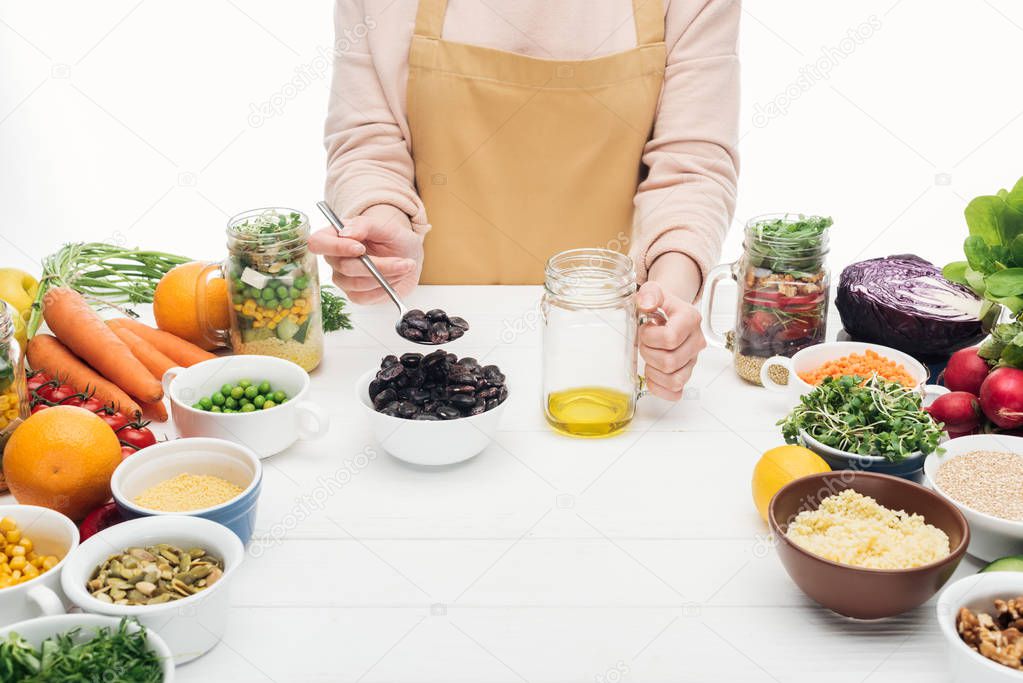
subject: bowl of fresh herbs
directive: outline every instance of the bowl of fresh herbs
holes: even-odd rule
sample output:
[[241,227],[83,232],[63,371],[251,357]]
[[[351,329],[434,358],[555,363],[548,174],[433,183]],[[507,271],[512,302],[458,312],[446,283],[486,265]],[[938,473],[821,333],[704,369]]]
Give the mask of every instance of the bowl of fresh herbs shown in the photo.
[[857,470],[878,472],[915,480],[920,479],[925,456],[937,450],[943,437],[943,425],[937,422],[924,410],[922,397],[919,392],[875,375],[866,379],[854,376],[828,377],[810,391],[802,395],[799,404],[778,424],[787,443],[802,444],[822,457],[833,470]]
[[86,681],[101,680],[110,683],[170,683],[174,678],[174,663],[169,649],[159,635],[141,626],[132,619],[86,614],[67,614],[23,621],[0,630],[0,681],[11,683],[42,681]]

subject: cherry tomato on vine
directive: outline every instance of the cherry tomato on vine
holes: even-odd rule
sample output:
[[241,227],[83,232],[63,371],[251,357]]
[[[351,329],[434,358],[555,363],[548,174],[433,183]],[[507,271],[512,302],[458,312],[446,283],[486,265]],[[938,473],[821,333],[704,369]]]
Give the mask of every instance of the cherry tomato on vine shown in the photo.
[[34,414],[40,411],[50,407],[50,406],[45,403],[40,402],[34,405],[31,409],[31,414]]
[[[43,397],[53,403],[64,404],[74,397],[78,398],[77,406],[81,404],[81,397],[72,386],[65,384],[60,384],[51,391],[48,396]],[[77,405],[72,403],[68,403],[71,405]]]
[[130,419],[121,413],[114,411],[108,406],[95,413],[110,426],[112,430],[116,432],[130,423]]
[[105,405],[102,400],[99,399],[94,396],[90,396],[83,401],[81,407],[94,413],[98,413],[99,411],[104,410]]
[[128,445],[140,449],[153,445],[157,442],[155,436],[146,426],[149,422],[132,422],[116,430],[117,435],[122,444]]
[[138,449],[130,445],[124,444],[122,442],[121,451],[122,460],[134,454]]
[[56,380],[50,379],[39,386],[35,391],[35,397],[46,400],[52,400],[52,395],[60,386],[60,382]]
[[51,380],[46,374],[40,371],[32,374],[26,381],[26,386],[30,394],[30,395],[40,389],[45,384]]

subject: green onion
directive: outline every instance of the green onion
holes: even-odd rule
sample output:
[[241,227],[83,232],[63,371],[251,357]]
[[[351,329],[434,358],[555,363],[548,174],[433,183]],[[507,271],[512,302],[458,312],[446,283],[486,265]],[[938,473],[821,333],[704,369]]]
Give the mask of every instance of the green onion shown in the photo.
[[92,639],[82,642],[77,629],[51,637],[44,641],[40,649],[35,648],[16,633],[11,633],[0,644],[0,681],[7,683],[45,683],[59,681],[118,683],[160,683],[163,679],[160,659],[148,647],[145,629],[129,632],[129,625],[135,621],[123,618],[115,631],[111,628],[97,628]]

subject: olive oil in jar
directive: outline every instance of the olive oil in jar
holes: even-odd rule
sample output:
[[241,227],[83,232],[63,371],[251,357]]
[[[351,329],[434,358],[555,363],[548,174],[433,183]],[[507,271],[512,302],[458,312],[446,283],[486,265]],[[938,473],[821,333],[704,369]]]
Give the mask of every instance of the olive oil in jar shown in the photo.
[[625,429],[632,420],[634,409],[633,396],[616,389],[594,386],[587,386],[552,392],[548,395],[546,410],[547,421],[556,431],[570,436],[596,438],[614,435]]

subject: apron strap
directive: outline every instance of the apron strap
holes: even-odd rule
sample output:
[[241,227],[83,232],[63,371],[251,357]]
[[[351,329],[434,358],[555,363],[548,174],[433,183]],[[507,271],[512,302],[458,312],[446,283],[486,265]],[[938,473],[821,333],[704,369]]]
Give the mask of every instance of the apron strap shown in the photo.
[[663,0],[633,0],[633,8],[637,37],[637,45],[641,47],[647,45],[663,43],[665,39],[665,21]]
[[415,35],[436,39],[440,39],[448,0],[419,0],[414,31]]

